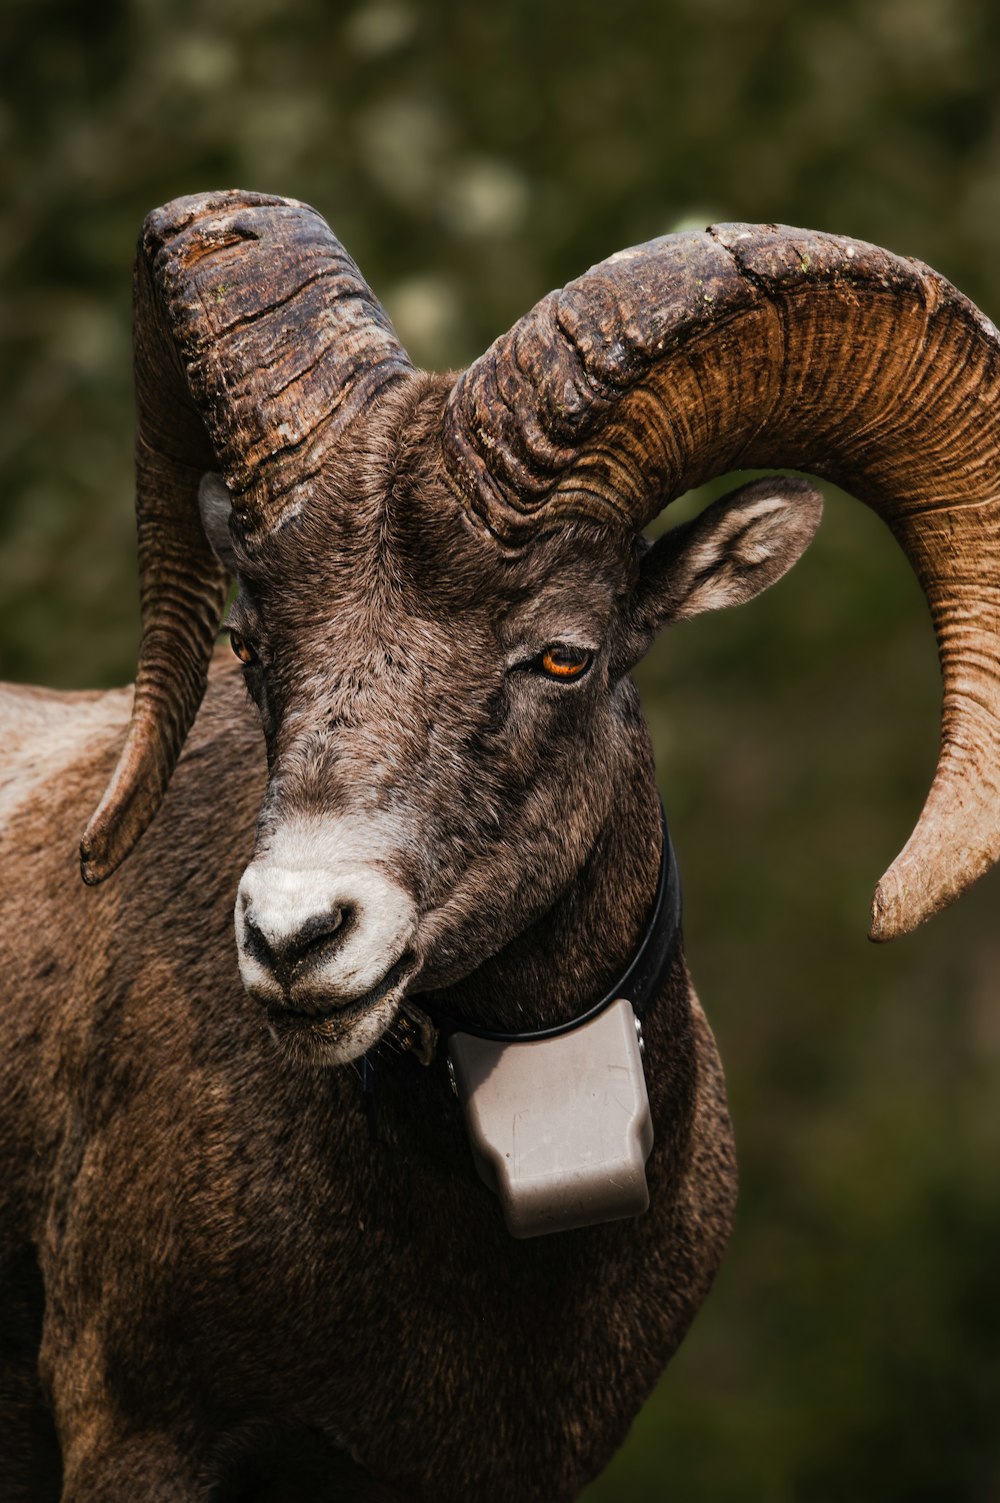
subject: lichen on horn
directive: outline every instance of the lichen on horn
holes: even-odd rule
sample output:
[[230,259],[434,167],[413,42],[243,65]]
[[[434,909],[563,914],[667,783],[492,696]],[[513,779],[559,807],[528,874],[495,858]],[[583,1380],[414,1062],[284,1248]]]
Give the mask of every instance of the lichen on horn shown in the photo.
[[386,317],[355,265],[319,215],[294,200],[236,191],[180,198],[147,217],[136,256],[134,346],[137,419],[136,498],[142,628],[133,713],[117,768],[80,844],[83,879],[94,884],[110,875],[133,847],[156,813],[200,702],[226,592],[226,577],[209,546],[198,516],[197,489],[206,470],[222,470],[233,498],[233,518],[243,547],[254,553],[304,502],[332,444],[386,385],[413,370]]
[[739,467],[794,467],[837,482],[873,508],[889,525],[922,584],[935,626],[943,675],[942,745],[934,782],[914,834],[877,888],[870,934],[881,941],[909,931],[953,900],[1000,858],[1000,493],[996,423],[1000,374],[1000,335],[972,303],[929,267],[856,240],[777,226],[730,225],[655,240],[609,259],[541,302],[457,380],[441,430],[445,466],[456,492],[499,538],[516,547],[559,517],[616,518],[640,529],[670,500],[709,478]]

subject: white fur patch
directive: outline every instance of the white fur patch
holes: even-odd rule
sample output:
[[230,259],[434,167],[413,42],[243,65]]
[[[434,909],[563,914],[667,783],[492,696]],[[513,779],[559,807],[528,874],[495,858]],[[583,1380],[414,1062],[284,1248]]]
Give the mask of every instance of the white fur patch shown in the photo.
[[47,782],[57,780],[79,757],[88,743],[125,730],[131,708],[131,689],[91,695],[61,694],[51,691],[0,684],[0,742],[3,752],[0,762],[0,825],[13,816],[17,809],[42,791]]
[[[412,897],[388,874],[380,861],[395,854],[400,827],[395,821],[358,816],[324,817],[291,819],[280,826],[244,873],[237,896],[235,917],[241,976],[249,993],[267,1006],[344,1007],[377,987],[413,942],[417,916]],[[272,950],[281,951],[309,924],[343,914],[343,938],[317,957],[292,984],[289,999],[266,964],[253,954],[253,941],[248,942],[248,920],[255,926]],[[395,1001],[383,1008],[381,999],[351,1025],[349,1050],[339,1057],[350,1058],[364,1051],[393,1019]]]

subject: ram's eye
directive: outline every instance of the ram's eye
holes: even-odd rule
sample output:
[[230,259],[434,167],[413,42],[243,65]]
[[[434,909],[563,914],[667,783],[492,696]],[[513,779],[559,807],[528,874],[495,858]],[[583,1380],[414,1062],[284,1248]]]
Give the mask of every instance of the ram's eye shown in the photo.
[[589,668],[593,660],[593,654],[587,650],[561,644],[554,644],[545,649],[536,660],[539,670],[548,676],[563,681],[580,678]]
[[237,657],[245,666],[257,662],[257,654],[242,635],[235,630],[230,630],[230,641],[233,651]]

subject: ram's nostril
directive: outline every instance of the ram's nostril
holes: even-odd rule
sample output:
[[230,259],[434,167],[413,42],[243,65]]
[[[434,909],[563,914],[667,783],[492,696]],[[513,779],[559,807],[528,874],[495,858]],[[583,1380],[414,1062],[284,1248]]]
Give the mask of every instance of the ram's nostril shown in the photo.
[[331,935],[342,928],[350,911],[347,906],[338,904],[333,908],[312,916],[301,924],[297,931],[288,938],[286,948],[296,950],[310,948],[314,943]]
[[273,972],[277,970],[278,958],[262,931],[247,913],[244,920],[242,943],[244,950],[265,968]]
[[310,917],[291,933],[266,935],[249,912],[244,916],[243,945],[246,952],[275,977],[287,991],[297,973],[316,956],[327,955],[344,940],[354,917],[353,905],[343,904]]
[[308,920],[292,935],[287,938],[281,948],[281,959],[290,970],[320,951],[326,950],[333,939],[342,940],[348,927],[353,910],[347,905],[341,905],[324,914],[315,916]]

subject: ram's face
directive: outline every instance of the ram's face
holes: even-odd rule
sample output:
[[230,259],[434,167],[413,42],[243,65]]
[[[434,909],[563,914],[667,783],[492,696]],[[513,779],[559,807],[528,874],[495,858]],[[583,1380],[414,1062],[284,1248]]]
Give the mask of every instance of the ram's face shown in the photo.
[[615,760],[637,729],[634,691],[615,658],[637,559],[629,539],[577,526],[538,540],[528,553],[509,554],[432,484],[414,488],[393,507],[341,504],[278,533],[265,568],[241,568],[241,594],[229,622],[267,741],[270,774],[254,858],[239,887],[236,922],[241,974],[250,995],[265,1008],[274,1034],[297,1056],[335,1063],[364,1053],[390,1025],[408,988],[439,986],[461,978],[547,908],[568,885],[608,818]]
[[[218,538],[210,504],[194,517],[194,477],[217,466],[234,487],[233,527],[249,556],[235,560],[245,595],[234,622],[269,743],[271,774],[256,856],[241,885],[237,914],[243,977],[284,1035],[321,1059],[355,1056],[384,1030],[405,987],[459,978],[547,906],[578,870],[607,818],[624,745],[641,779],[627,671],[659,624],[750,598],[798,558],[819,519],[820,498],[800,482],[756,483],[641,556],[627,530],[647,524],[677,492],[741,463],[793,462],[849,484],[889,523],[924,587],[938,631],[945,699],[941,761],[920,823],[875,894],[872,937],[904,934],[956,897],[997,860],[996,440],[981,403],[994,400],[1000,347],[995,326],[930,269],[854,240],[769,225],[721,225],[623,250],[543,299],[458,377],[417,372],[350,256],[318,215],[298,201],[236,191],[181,198],[146,218],[136,261],[137,510],[143,627],[133,715],[114,773],[80,843],[83,879],[98,884],[115,871],[154,819],[200,701],[226,581],[228,533]],[[571,507],[605,521],[607,534],[566,523]],[[526,548],[510,555],[465,513]]]

